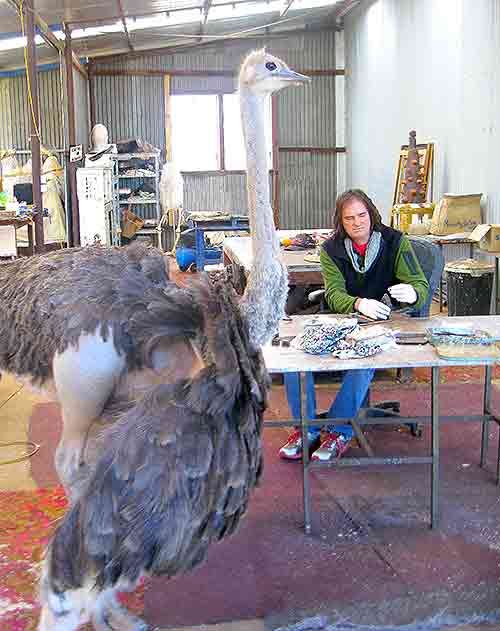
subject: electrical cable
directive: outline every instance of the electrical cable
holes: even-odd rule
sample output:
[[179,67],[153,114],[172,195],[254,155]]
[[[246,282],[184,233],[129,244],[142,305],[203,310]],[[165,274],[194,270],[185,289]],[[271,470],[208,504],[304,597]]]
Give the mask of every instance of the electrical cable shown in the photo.
[[0,460],[0,466],[4,466],[8,465],[22,462],[31,458],[39,451],[41,445],[30,441],[12,441],[14,442],[0,443],[0,449],[15,446],[19,446],[30,447],[32,450],[20,457],[4,460]]
[[[24,50],[24,55],[25,69],[27,81],[28,97],[30,108],[32,118],[36,135],[41,144],[41,137],[39,129],[39,125],[36,120],[34,113],[34,108],[28,69],[27,50],[27,41]],[[20,0],[19,11],[21,23],[22,35],[24,39],[25,36],[24,20],[23,11],[23,0]]]
[[[21,462],[29,459],[39,451],[40,445],[31,441],[11,441],[13,442],[0,443],[0,449],[5,447],[20,446],[31,447],[31,451],[19,457],[5,460],[0,460],[0,466],[4,466],[7,465]],[[15,396],[22,390],[24,386],[22,384],[18,389],[9,396],[0,406],[1,408],[5,405]]]

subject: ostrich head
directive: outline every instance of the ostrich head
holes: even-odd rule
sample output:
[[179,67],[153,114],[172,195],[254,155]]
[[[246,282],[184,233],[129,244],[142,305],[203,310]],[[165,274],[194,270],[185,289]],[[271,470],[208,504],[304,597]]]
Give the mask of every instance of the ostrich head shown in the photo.
[[310,78],[292,70],[280,59],[266,52],[265,48],[255,51],[247,56],[241,68],[239,79],[240,88],[246,88],[257,94],[268,95],[290,85],[299,85],[310,81]]

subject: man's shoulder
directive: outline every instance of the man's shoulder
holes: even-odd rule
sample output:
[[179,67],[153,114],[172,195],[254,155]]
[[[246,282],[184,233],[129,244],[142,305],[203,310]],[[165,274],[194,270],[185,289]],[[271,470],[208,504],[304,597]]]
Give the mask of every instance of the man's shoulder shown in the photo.
[[337,257],[344,258],[347,256],[343,239],[338,235],[334,234],[325,241],[322,246],[322,251],[326,252],[331,258]]
[[382,225],[381,232],[382,237],[386,243],[393,243],[399,245],[405,236],[401,231],[385,225]]

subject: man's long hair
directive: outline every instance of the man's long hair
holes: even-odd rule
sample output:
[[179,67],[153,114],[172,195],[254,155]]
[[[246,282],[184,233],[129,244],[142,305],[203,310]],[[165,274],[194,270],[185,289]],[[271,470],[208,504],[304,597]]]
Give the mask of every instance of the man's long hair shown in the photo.
[[343,239],[347,237],[342,221],[342,215],[343,209],[347,204],[353,200],[357,200],[363,203],[369,213],[371,225],[371,232],[376,231],[380,231],[383,225],[380,213],[371,199],[366,193],[359,189],[349,189],[337,197],[335,213],[333,219],[333,227],[334,235]]

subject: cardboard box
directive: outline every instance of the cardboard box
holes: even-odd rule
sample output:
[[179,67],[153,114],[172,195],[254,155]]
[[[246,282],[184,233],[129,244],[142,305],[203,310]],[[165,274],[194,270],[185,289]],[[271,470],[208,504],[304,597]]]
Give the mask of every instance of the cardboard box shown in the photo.
[[500,251],[500,224],[479,224],[469,235],[470,239],[478,243],[480,249],[492,252],[496,252]]
[[472,231],[477,225],[481,223],[481,211],[480,202],[482,194],[455,194],[445,193],[435,208],[432,218],[430,234],[442,236]]

